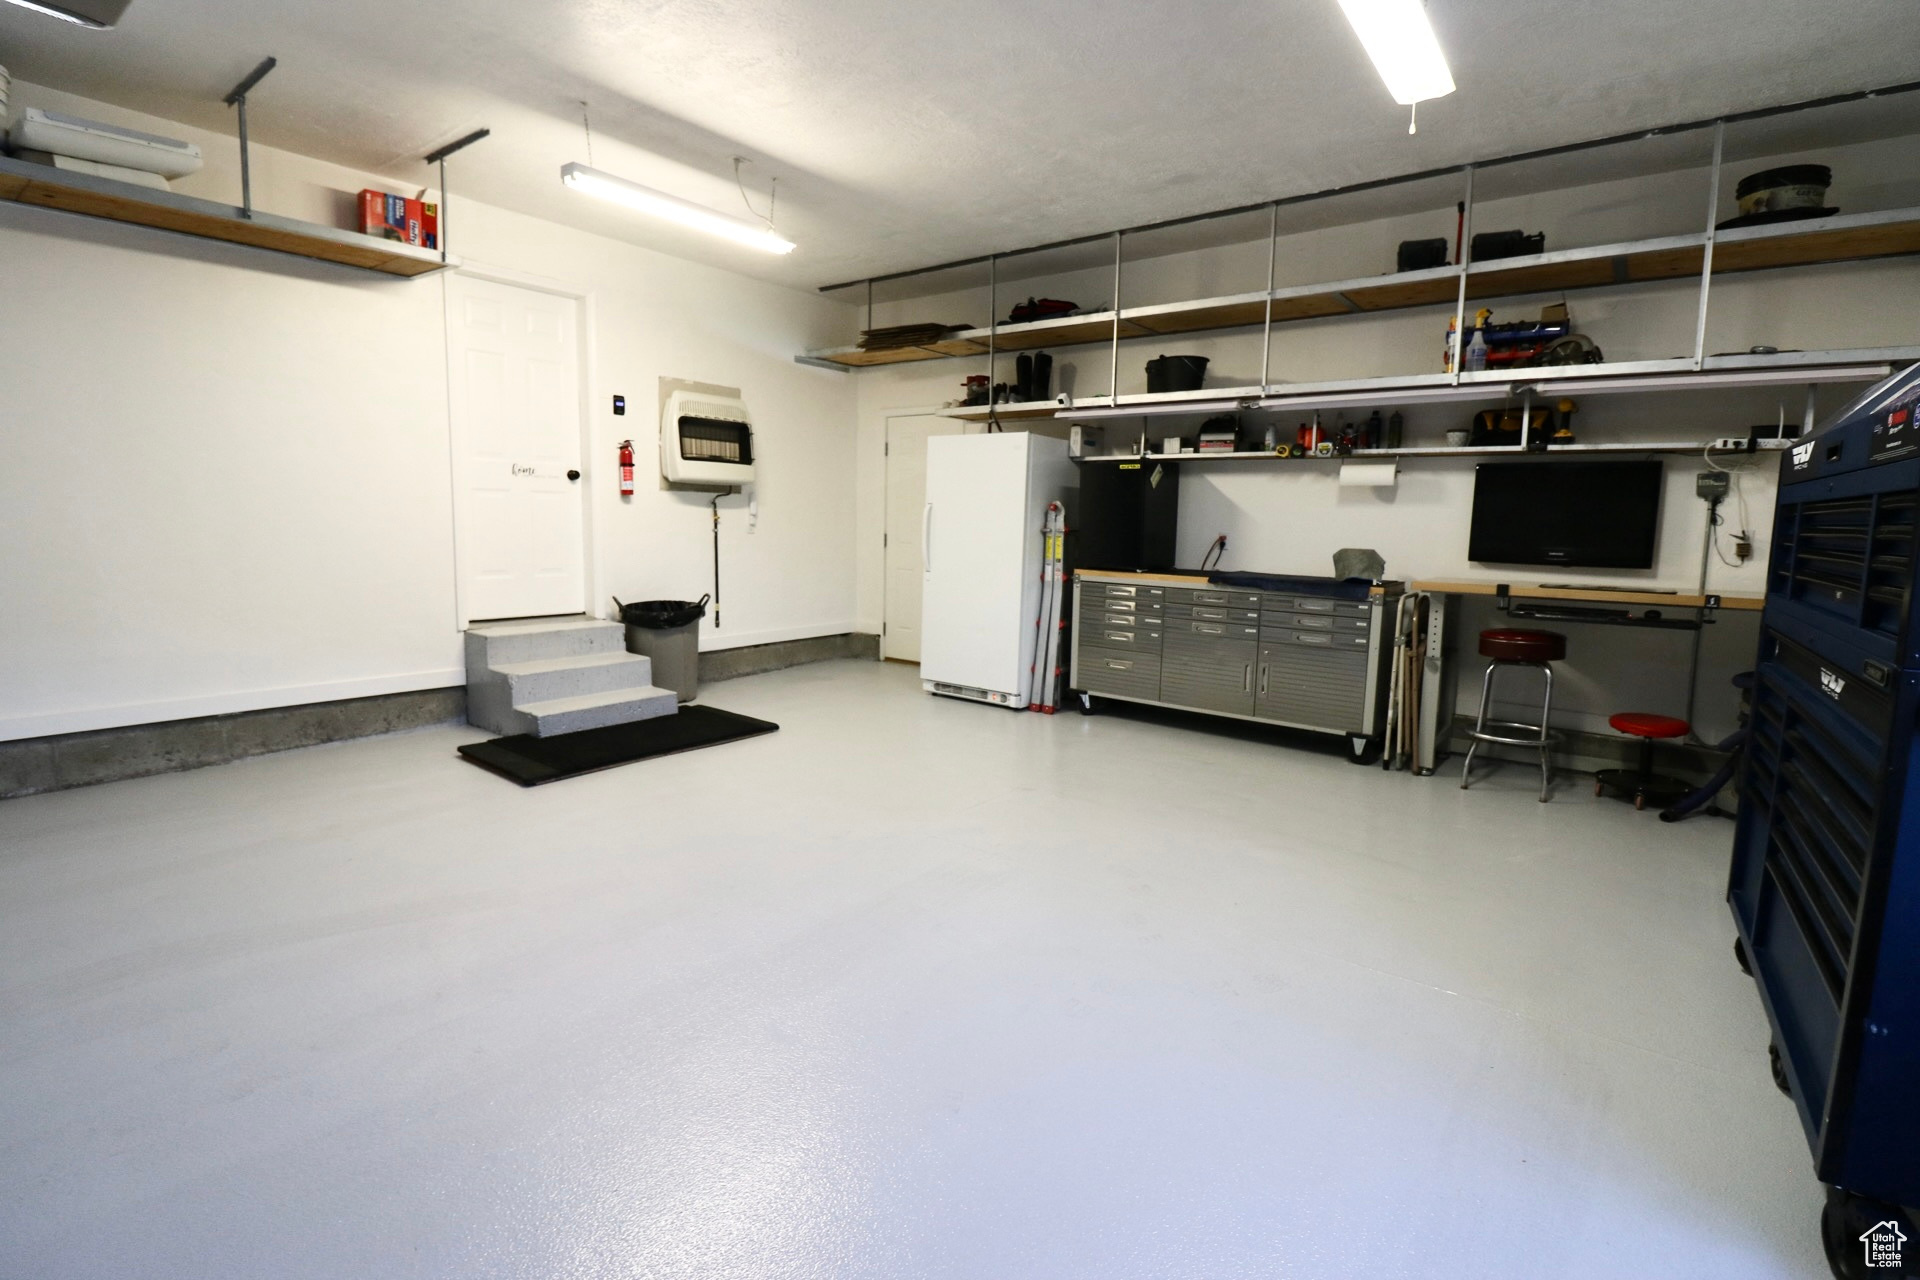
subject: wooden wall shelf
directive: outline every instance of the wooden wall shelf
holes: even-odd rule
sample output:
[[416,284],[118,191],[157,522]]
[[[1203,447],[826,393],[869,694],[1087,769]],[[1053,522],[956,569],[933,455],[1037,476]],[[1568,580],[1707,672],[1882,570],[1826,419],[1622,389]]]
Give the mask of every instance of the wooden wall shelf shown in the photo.
[[237,207],[18,160],[0,157],[0,199],[208,239],[220,240],[393,276],[410,277],[436,272],[448,266],[437,251],[256,211],[250,219]]
[[[1708,237],[1694,234],[1571,249],[1469,265],[1466,295],[1469,301],[1699,277]],[[1909,208],[1717,232],[1714,250],[1714,275],[1823,264],[1920,253],[1920,209]],[[1335,282],[1276,288],[1272,293],[1272,320],[1280,322],[1454,304],[1461,274],[1450,266]],[[1207,332],[1263,325],[1268,294],[1252,293],[1125,308],[1118,315],[1121,339]],[[1000,353],[1112,341],[1115,315],[1111,312],[1002,326],[992,333],[993,348]],[[973,328],[931,345],[879,351],[842,347],[809,352],[805,359],[853,368],[981,355],[988,352],[989,330]]]

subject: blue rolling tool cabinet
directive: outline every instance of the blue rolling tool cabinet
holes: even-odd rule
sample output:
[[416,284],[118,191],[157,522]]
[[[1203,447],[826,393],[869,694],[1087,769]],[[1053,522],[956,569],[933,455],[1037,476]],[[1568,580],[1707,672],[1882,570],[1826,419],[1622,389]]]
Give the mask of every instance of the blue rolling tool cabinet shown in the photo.
[[[1794,1101],[1811,1148],[1814,1173],[1829,1189],[1821,1228],[1829,1262],[1838,1277],[1920,1275],[1920,1102],[1920,751],[1920,627],[1912,626],[1916,583],[1916,500],[1920,498],[1920,364],[1877,384],[1822,430],[1784,453],[1728,896],[1738,931],[1737,956],[1754,977],[1773,1032],[1774,1080]],[[1888,1249],[1904,1250],[1904,1265],[1885,1266]]]

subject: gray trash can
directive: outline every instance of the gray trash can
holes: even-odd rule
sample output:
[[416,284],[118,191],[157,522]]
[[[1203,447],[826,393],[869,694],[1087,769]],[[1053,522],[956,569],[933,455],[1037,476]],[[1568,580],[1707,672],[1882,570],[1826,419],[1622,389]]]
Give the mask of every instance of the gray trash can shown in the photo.
[[705,595],[699,601],[659,600],[622,604],[616,599],[625,628],[626,650],[649,657],[652,663],[652,684],[673,691],[682,704],[696,699],[698,691],[698,649],[699,623],[710,597]]

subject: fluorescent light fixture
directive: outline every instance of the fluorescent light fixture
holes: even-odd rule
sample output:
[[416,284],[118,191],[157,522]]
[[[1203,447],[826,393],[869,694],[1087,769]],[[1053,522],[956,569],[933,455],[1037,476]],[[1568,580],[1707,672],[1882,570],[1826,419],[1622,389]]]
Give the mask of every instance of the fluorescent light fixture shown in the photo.
[[1891,372],[1891,365],[1839,366],[1774,369],[1741,369],[1683,374],[1622,377],[1559,378],[1541,381],[1532,388],[1542,395],[1567,393],[1591,395],[1618,392],[1709,389],[1778,384],[1805,384],[1879,380]]
[[1397,104],[1410,105],[1452,93],[1456,89],[1447,64],[1421,0],[1339,0],[1340,6]]
[[61,20],[93,29],[113,28],[132,0],[10,0],[12,4]]
[[562,181],[573,189],[633,208],[647,214],[770,253],[785,254],[795,250],[796,244],[766,228],[575,162],[565,165],[561,171]]

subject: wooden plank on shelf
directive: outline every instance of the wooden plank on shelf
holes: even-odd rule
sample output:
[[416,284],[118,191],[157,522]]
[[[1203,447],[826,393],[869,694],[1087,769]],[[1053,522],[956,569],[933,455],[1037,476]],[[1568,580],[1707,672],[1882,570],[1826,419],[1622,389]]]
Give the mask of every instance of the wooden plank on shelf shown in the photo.
[[907,347],[866,350],[854,348],[818,354],[818,358],[857,368],[930,360],[942,358],[939,353],[922,348]]
[[1624,255],[1614,261],[1622,263],[1625,280],[1629,282],[1653,281],[1697,276],[1701,270],[1704,250],[1701,246],[1685,246],[1674,248],[1637,252]]
[[941,357],[961,357],[987,354],[988,347],[985,341],[969,337],[954,337],[931,343],[923,344],[920,349]]
[[1353,308],[1344,301],[1342,295],[1336,291],[1275,298],[1273,313],[1275,322],[1321,318],[1353,314]]
[[1714,270],[1733,272],[1920,253],[1920,219],[1861,227],[1847,227],[1751,239],[1730,239],[1716,244]]
[[[995,333],[995,348],[999,351],[1038,350],[1054,346],[1079,345],[1108,341],[1113,337],[1114,325],[1112,315],[1077,318],[1069,322],[1039,322],[1031,326],[1017,326]],[[1121,339],[1146,336],[1148,331],[1131,321],[1123,319],[1119,327]],[[975,331],[967,336],[982,344],[984,351],[985,336],[983,331]]]
[[1616,273],[1613,258],[1590,258],[1503,268],[1494,266],[1469,272],[1467,294],[1469,299],[1495,298],[1520,294],[1557,292],[1562,290],[1588,288],[1615,284]]
[[[1451,303],[1456,299],[1458,286],[1457,274],[1437,279],[1398,280],[1385,276],[1379,284],[1349,286],[1341,292],[1363,311],[1383,311]],[[1339,310],[1328,314],[1344,313],[1347,309],[1332,295],[1328,295]]]
[[[1129,318],[1122,323],[1133,325],[1145,333],[1159,335],[1178,334],[1259,325],[1264,323],[1266,312],[1264,300],[1248,301],[1242,300],[1214,305],[1199,305]],[[1279,318],[1280,310],[1276,302],[1275,315]]]
[[443,268],[439,258],[371,237],[338,232],[307,232],[279,217],[248,220],[224,212],[220,206],[193,207],[201,202],[161,202],[141,197],[139,188],[127,187],[128,194],[106,189],[107,181],[96,179],[88,186],[49,177],[7,173],[0,175],[0,197],[47,208],[204,238],[246,245],[401,276],[414,276]]

